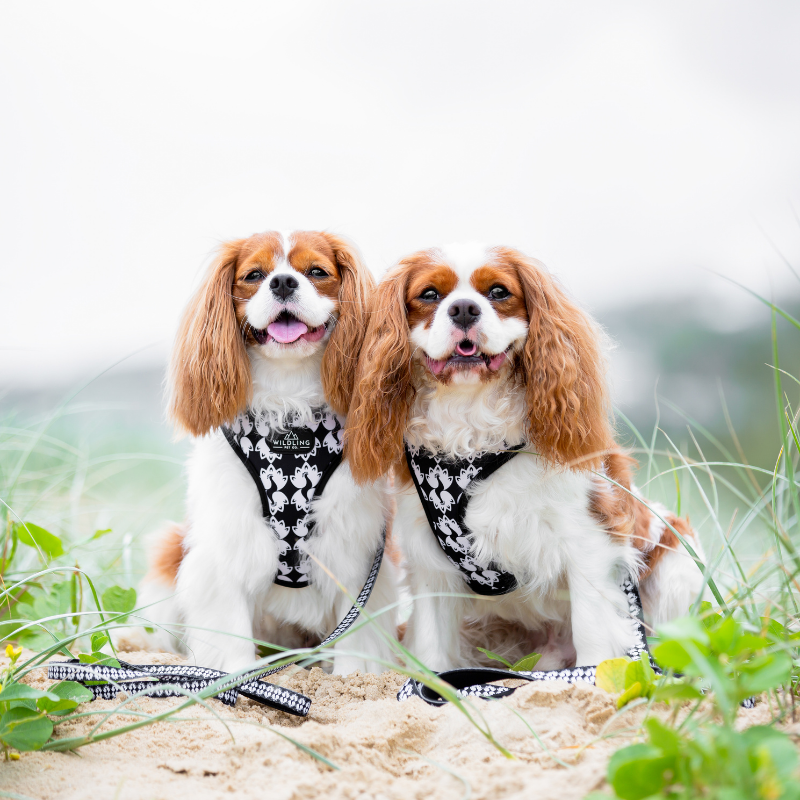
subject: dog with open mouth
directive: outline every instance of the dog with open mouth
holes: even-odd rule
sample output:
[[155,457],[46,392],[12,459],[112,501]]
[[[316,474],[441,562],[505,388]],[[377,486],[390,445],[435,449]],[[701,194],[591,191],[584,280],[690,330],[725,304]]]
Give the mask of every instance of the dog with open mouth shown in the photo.
[[[352,243],[326,232],[296,231],[290,233],[268,232],[224,244],[184,314],[175,343],[169,374],[169,411],[179,430],[196,437],[188,465],[187,522],[167,525],[151,547],[149,569],[138,596],[156,629],[125,634],[130,645],[189,653],[197,665],[231,672],[255,662],[254,638],[291,648],[318,643],[337,626],[366,582],[381,546],[386,517],[386,486],[383,478],[357,486],[343,452],[343,430],[352,392],[357,359],[366,329],[366,304],[375,284]],[[337,649],[333,667],[337,673],[382,671],[392,658],[378,627],[395,636],[396,622],[388,612],[346,638],[347,654]],[[384,558],[366,608],[372,612],[397,601],[394,565]]]
[[395,531],[414,601],[404,644],[429,667],[438,671],[486,663],[475,646],[487,647],[513,661],[535,651],[542,655],[537,670],[592,665],[635,649],[638,623],[631,616],[627,587],[639,587],[647,620],[654,625],[686,612],[704,586],[701,570],[682,545],[677,533],[702,557],[699,542],[688,524],[657,504],[646,504],[632,484],[633,460],[617,447],[609,412],[603,333],[590,317],[573,302],[541,263],[513,249],[469,244],[424,250],[405,258],[384,277],[375,294],[346,431],[346,447],[355,479],[369,483],[393,469],[398,493]]

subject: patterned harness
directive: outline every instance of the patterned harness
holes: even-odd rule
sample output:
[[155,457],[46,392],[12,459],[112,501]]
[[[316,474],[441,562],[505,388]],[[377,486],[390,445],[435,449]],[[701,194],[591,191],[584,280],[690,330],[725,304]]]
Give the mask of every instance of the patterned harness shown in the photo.
[[301,544],[313,534],[313,524],[310,518],[312,499],[320,496],[332,474],[341,463],[343,446],[343,421],[329,409],[316,409],[311,427],[301,426],[290,420],[285,430],[271,429],[265,419],[249,410],[239,415],[230,426],[223,426],[222,431],[228,443],[247,469],[258,489],[264,517],[276,535],[279,545],[279,567],[273,583],[294,588],[309,586],[310,559]]
[[471,552],[470,532],[465,523],[465,518],[469,497],[467,489],[475,480],[484,480],[513,458],[524,445],[523,443],[503,451],[480,453],[464,459],[445,459],[424,448],[411,446],[406,442],[405,449],[409,469],[430,526],[438,543],[451,563],[458,568],[472,591],[483,596],[497,596],[506,594],[517,588],[518,582],[514,575],[503,571],[493,563],[482,565],[476,562]]

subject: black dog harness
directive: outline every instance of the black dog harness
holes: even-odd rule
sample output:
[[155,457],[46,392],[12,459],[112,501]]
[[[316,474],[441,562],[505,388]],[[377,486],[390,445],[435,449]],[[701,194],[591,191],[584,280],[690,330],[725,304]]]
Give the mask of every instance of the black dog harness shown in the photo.
[[222,431],[229,444],[247,469],[259,492],[264,517],[274,532],[279,542],[279,567],[274,582],[279,585],[297,588],[308,586],[310,563],[301,543],[310,537],[314,527],[309,518],[312,500],[320,496],[332,474],[342,461],[342,420],[329,409],[316,409],[314,413],[312,426],[304,427],[289,422],[284,430],[271,429],[264,419],[249,410],[239,415],[230,426],[222,426]]
[[412,446],[406,443],[406,458],[420,500],[431,528],[438,543],[451,563],[461,571],[470,589],[477,594],[485,596],[497,596],[506,594],[516,589],[518,584],[514,575],[500,570],[493,562],[482,566],[476,562],[471,552],[470,532],[464,522],[469,498],[466,490],[476,480],[484,480],[513,458],[524,445],[523,443],[503,451],[479,453],[465,459],[446,459],[424,448]]

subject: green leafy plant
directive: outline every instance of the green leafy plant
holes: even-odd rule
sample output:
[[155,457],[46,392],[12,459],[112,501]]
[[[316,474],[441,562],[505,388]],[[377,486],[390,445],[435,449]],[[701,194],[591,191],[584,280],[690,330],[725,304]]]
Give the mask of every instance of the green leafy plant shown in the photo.
[[107,634],[102,632],[92,634],[91,639],[91,653],[80,653],[78,657],[81,663],[92,664],[99,664],[107,666],[120,667],[118,660],[102,652],[101,649],[109,642],[109,638]]
[[[712,612],[704,605],[704,619],[686,617],[662,626],[653,657],[664,670],[682,674],[678,681],[668,675],[657,682],[644,655],[641,662],[618,663],[621,659],[603,663],[603,671],[598,670],[598,685],[612,691],[624,690],[617,704],[622,707],[632,693],[655,700],[695,700],[695,704],[683,724],[666,724],[653,715],[645,719],[645,741],[618,750],[609,762],[607,779],[621,800],[641,800],[655,795],[674,798],[717,797],[726,800],[769,797],[778,800],[800,798],[797,751],[789,736],[770,726],[755,726],[739,732],[734,725],[741,702],[755,694],[789,688],[793,664],[789,648],[799,637],[765,617],[759,630],[750,629],[730,615]],[[696,715],[705,704],[705,714]]]
[[[596,685],[613,694],[619,694],[616,707],[621,708],[637,698],[671,699],[675,695],[669,691],[673,686],[661,686],[646,653],[642,653],[640,660],[620,658],[603,661],[598,665],[596,673]],[[702,696],[692,687],[688,687],[693,694],[682,699],[688,699],[693,696]]]
[[39,551],[43,561],[47,562],[52,559],[64,554],[63,544],[60,538],[41,527],[30,522],[20,524],[12,523],[12,535],[16,535],[20,543],[24,544]]
[[610,760],[606,777],[621,800],[637,800],[650,797],[687,798],[709,797],[724,800],[743,800],[747,798],[770,798],[774,800],[794,800],[800,796],[800,785],[797,774],[798,757],[796,749],[789,737],[770,726],[755,726],[740,732],[725,726],[713,726],[696,730],[692,736],[680,734],[652,716],[645,721],[647,741],[617,750]]
[[117,586],[113,586],[103,592],[102,597],[102,603],[105,611],[125,614],[125,616],[118,616],[118,621],[123,623],[127,618],[127,613],[133,610],[136,606],[137,595],[135,589],[131,588],[127,589]]
[[18,758],[18,754],[11,751],[28,751],[40,749],[52,736],[55,724],[50,717],[62,716],[73,710],[81,703],[92,699],[93,695],[90,690],[76,682],[62,681],[45,692],[15,680],[16,665],[23,650],[8,645],[5,652],[10,661],[4,671],[0,693],[0,741],[6,760]]
[[685,681],[712,690],[716,705],[726,722],[732,723],[742,700],[788,683],[792,672],[793,660],[789,646],[798,640],[796,633],[784,638],[769,619],[762,619],[762,630],[749,630],[732,616],[717,613],[706,617],[703,621],[688,617],[663,625],[659,631],[663,640],[654,650],[654,657],[661,667],[685,675]]
[[532,671],[541,658],[541,654],[536,653],[532,653],[522,658],[513,664],[502,656],[487,649],[478,647],[476,649],[483,653],[489,658],[502,663],[511,671],[519,672],[524,671]]

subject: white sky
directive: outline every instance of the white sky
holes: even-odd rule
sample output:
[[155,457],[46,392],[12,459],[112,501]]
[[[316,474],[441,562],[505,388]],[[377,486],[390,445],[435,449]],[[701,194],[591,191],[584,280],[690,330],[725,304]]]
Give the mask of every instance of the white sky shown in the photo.
[[800,6],[795,2],[484,2],[171,2],[7,2],[0,4],[0,365],[6,386],[67,380],[155,342],[140,359],[163,359],[184,303],[217,242],[273,227],[326,228],[347,234],[357,242],[377,275],[404,253],[433,244],[466,239],[515,245],[548,263],[576,296],[602,316],[611,306],[667,293],[708,297],[709,314],[737,319],[754,305],[707,270],[717,270],[777,299],[795,283],[764,232],[800,270]]

